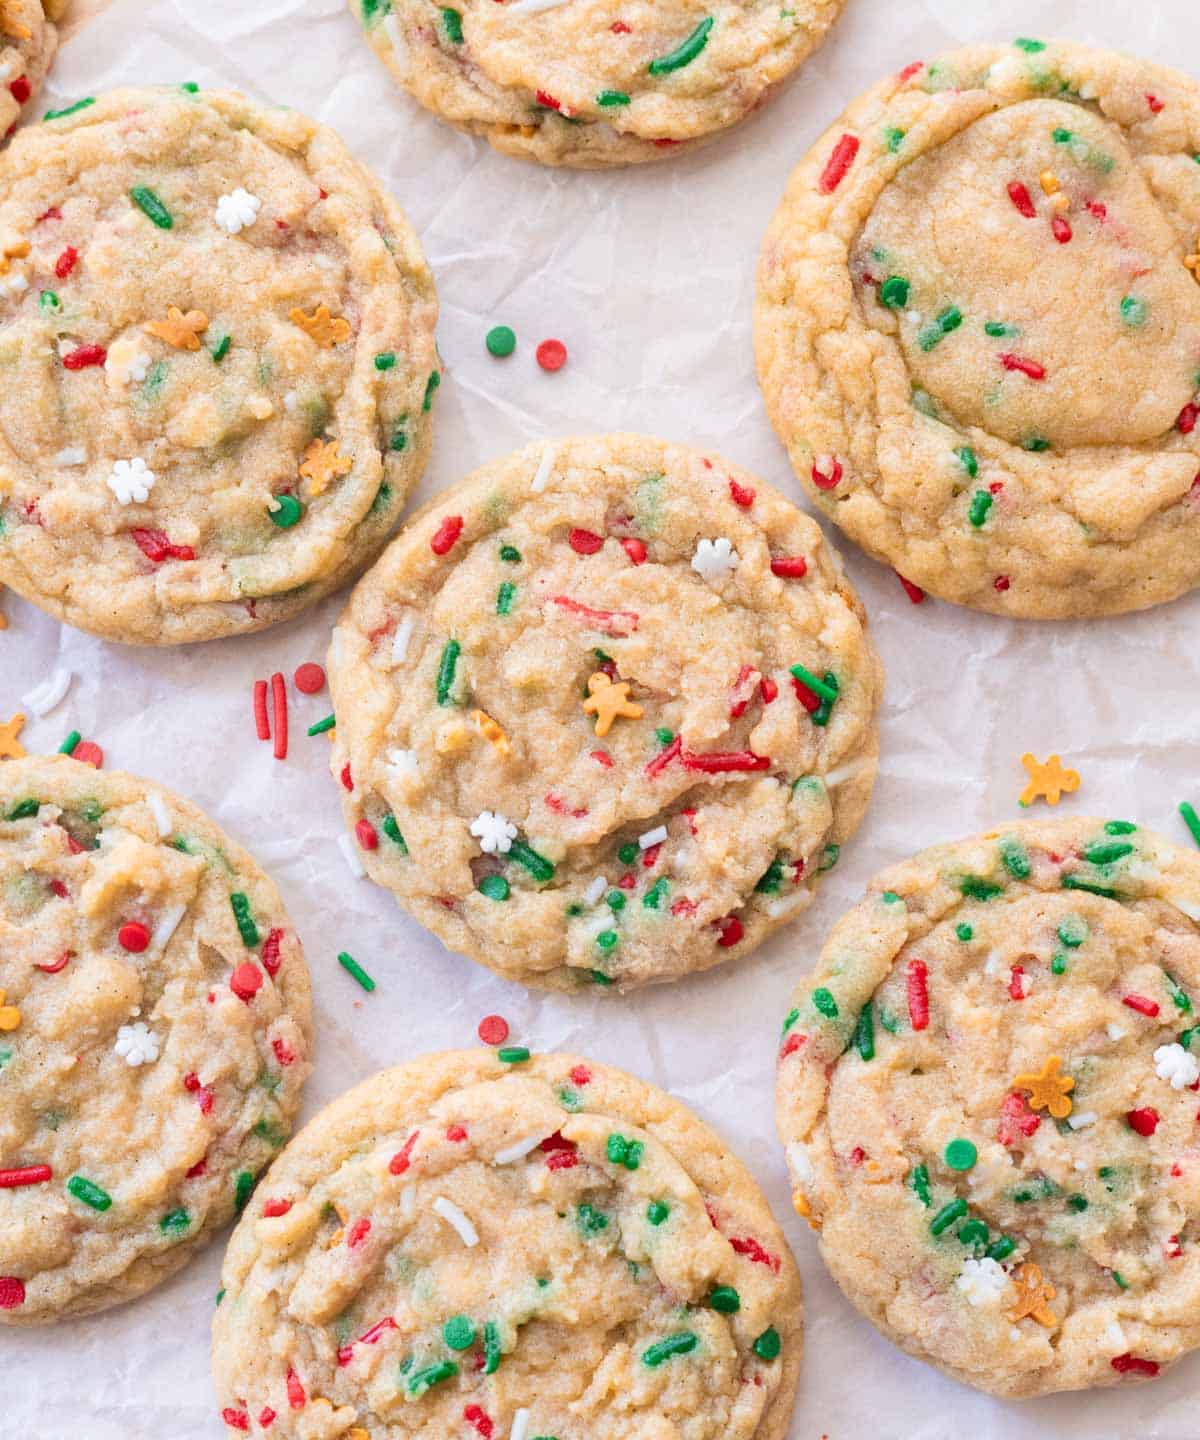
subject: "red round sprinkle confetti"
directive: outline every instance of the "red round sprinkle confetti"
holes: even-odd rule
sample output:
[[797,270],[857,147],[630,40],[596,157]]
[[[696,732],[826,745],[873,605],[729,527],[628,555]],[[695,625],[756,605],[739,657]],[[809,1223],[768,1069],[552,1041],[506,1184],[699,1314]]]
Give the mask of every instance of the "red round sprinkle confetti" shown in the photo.
[[258,1418],[258,1422],[261,1428],[265,1429],[269,1428],[276,1418],[276,1413],[270,1406],[265,1406],[260,1413]]
[[246,1412],[238,1410],[232,1407],[227,1407],[221,1411],[221,1419],[228,1427],[243,1432],[249,1432],[250,1421]]
[[493,1014],[484,1017],[479,1023],[477,1031],[480,1040],[485,1044],[491,1046],[498,1046],[503,1044],[510,1034],[510,1029],[506,1020],[501,1015]]
[[101,748],[93,742],[85,740],[78,743],[71,753],[71,758],[83,763],[88,764],[97,769],[102,768],[104,756]]
[[451,550],[461,535],[464,527],[463,517],[459,515],[452,515],[444,518],[430,541],[431,550],[438,556],[443,556]]
[[371,1231],[371,1222],[369,1218],[363,1217],[355,1221],[347,1234],[347,1246],[351,1249],[358,1249],[364,1242]]
[[635,566],[643,564],[647,558],[647,547],[643,541],[637,538],[628,537],[621,540],[621,545],[629,559]]
[[566,363],[568,356],[567,348],[561,341],[553,338],[544,341],[539,344],[536,351],[536,359],[539,366],[545,371],[553,373],[561,370]]
[[573,551],[582,555],[591,555],[596,553],[603,547],[604,541],[602,536],[588,530],[580,528],[573,528],[569,533],[568,542]]
[[1011,583],[1010,576],[1002,575],[996,577],[993,583],[993,588],[998,592],[1002,593],[1006,592],[1010,589]]
[[840,462],[834,457],[830,457],[830,468],[828,472],[822,472],[815,460],[811,468],[811,477],[814,484],[821,490],[831,490],[839,484],[843,475],[843,468]]
[[26,1296],[25,1286],[22,1280],[16,1277],[8,1276],[1,1276],[0,1281],[0,1309],[11,1310],[17,1308],[24,1303]]
[[304,694],[309,695],[317,694],[324,688],[326,681],[326,676],[322,666],[314,662],[305,662],[298,667],[294,673],[293,680],[296,689]]
[[720,948],[731,948],[740,942],[744,934],[744,928],[741,921],[735,916],[730,915],[716,922],[719,931],[719,935],[717,943]]
[[468,1137],[468,1132],[466,1128],[459,1124],[455,1124],[448,1127],[446,1131],[446,1139],[453,1143],[462,1143],[466,1141]]
[[623,35],[632,33],[632,28],[628,23],[618,20],[611,25],[610,29],[613,34]]
[[243,962],[235,968],[230,978],[230,990],[247,1004],[251,1001],[263,984],[263,975],[256,965],[251,962]]
[[107,352],[104,347],[94,344],[88,344],[77,348],[62,357],[63,366],[68,370],[75,371],[94,366],[103,366],[107,358]]
[[1152,1107],[1144,1107],[1128,1111],[1126,1117],[1131,1129],[1141,1136],[1146,1137],[1152,1136],[1156,1131],[1160,1118],[1158,1112]]
[[573,1067],[569,1073],[569,1077],[574,1085],[582,1087],[588,1085],[592,1079],[592,1073],[587,1066],[581,1064]]
[[133,953],[140,953],[146,950],[150,942],[151,935],[147,927],[139,922],[128,922],[121,926],[118,932],[118,943],[127,951]]
[[378,846],[378,835],[374,827],[369,820],[362,818],[355,824],[355,834],[361,848],[365,850],[375,850]]
[[772,559],[770,568],[773,574],[781,578],[797,579],[805,577],[807,571],[807,560],[801,556],[782,556]]

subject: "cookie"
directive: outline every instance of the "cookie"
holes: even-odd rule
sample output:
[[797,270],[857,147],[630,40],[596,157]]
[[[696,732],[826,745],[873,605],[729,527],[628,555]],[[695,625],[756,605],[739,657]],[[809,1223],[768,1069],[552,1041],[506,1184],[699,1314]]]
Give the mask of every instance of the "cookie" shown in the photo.
[[[57,47],[57,29],[51,21],[59,19],[66,7],[65,0],[4,0],[0,5],[0,136],[7,138],[18,122],[24,107],[40,92]],[[3,284],[4,272],[0,270],[0,288]]]
[[760,0],[734,0],[716,5],[693,0],[521,0],[500,7],[491,0],[464,0],[450,8],[425,0],[349,0],[371,47],[411,95],[429,110],[467,133],[483,136],[500,152],[550,165],[598,168],[666,158],[732,127],[765,102],[823,41],[845,0],[808,0],[786,7]]
[[425,508],[356,589],[334,635],[328,668],[338,726],[332,761],[358,854],[369,875],[449,946],[511,979],[556,989],[629,988],[701,970],[749,951],[809,903],[815,886],[862,818],[876,774],[882,673],[860,605],[815,523],[760,480],[696,450],[631,434],[538,443],[483,468]]
[[857,100],[799,165],[768,231],[760,262],[756,333],[759,374],[771,418],[809,494],[856,543],[918,587],[958,604],[1025,618],[1090,617],[1133,610],[1170,600],[1200,582],[1200,88],[1186,76],[1131,58],[1068,44],[1019,40],[1014,45],[974,47],[906,68]]
[[36,1324],[104,1309],[151,1289],[182,1266],[247,1200],[256,1176],[285,1141],[296,1114],[311,1050],[309,979],[300,944],[274,886],[253,860],[194,807],[151,783],[61,757],[0,763],[0,1234],[0,1323]]
[[8,258],[0,283],[0,322],[9,380],[0,397],[0,580],[61,620],[111,639],[147,644],[193,641],[254,630],[291,617],[351,577],[380,550],[426,458],[438,365],[434,344],[436,296],[417,241],[397,205],[332,132],[293,112],[189,85],[88,98],[18,136],[0,160],[0,245]]
[[1016,1398],[1151,1378],[1200,1343],[1199,1171],[1196,1143],[1200,1031],[1200,858],[1129,822],[1073,819],[1005,826],[975,839],[930,849],[876,877],[862,902],[838,923],[786,1019],[778,1072],[778,1122],[794,1183],[796,1208],[818,1232],[822,1256],[849,1300],[893,1342],[966,1384]]
[[606,1440],[686,1434],[690,1440],[784,1440],[802,1354],[799,1274],[757,1183],[720,1139],[676,1099],[618,1070],[573,1057],[501,1049],[433,1054],[370,1078],[322,1111],[283,1152],[231,1238],[214,1325],[214,1373],[227,1432],[266,1430],[279,1440],[390,1435],[436,1440],[458,1434],[524,1440]]

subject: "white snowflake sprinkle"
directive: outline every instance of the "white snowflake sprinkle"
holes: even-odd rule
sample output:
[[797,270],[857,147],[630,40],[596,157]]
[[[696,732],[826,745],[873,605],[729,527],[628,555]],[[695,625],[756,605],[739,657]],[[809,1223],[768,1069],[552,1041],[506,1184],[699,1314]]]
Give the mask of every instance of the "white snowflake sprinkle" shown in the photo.
[[152,357],[142,346],[139,337],[129,336],[118,340],[108,349],[104,366],[109,387],[125,387],[133,383],[140,383],[147,378]]
[[1153,1054],[1156,1073],[1159,1078],[1169,1083],[1172,1089],[1180,1090],[1195,1083],[1200,1077],[1200,1066],[1194,1056],[1177,1041],[1158,1047]]
[[955,1281],[955,1286],[974,1308],[996,1304],[1009,1283],[1009,1277],[997,1261],[989,1257],[979,1259],[967,1258],[959,1275]]
[[470,833],[479,840],[481,849],[486,853],[508,853],[512,842],[517,836],[517,827],[498,812],[482,811],[470,825]]
[[154,1063],[159,1057],[159,1040],[144,1022],[138,1022],[133,1024],[121,1026],[118,1031],[114,1047],[115,1051],[131,1067],[135,1068],[141,1065]]
[[147,466],[140,457],[129,460],[117,460],[106,482],[121,505],[126,505],[132,502],[145,503],[148,499],[157,477]]
[[638,841],[640,850],[644,851],[663,843],[668,839],[668,831],[666,825],[661,825],[640,835]]
[[479,1244],[478,1233],[470,1220],[458,1206],[445,1197],[439,1196],[432,1201],[432,1208],[436,1213],[456,1230],[465,1245],[470,1249]]
[[217,225],[231,235],[235,235],[255,224],[263,201],[240,186],[230,194],[221,196],[218,201],[215,216]]
[[738,566],[740,558],[727,537],[719,537],[715,540],[701,539],[698,543],[690,567],[709,583],[724,577]]

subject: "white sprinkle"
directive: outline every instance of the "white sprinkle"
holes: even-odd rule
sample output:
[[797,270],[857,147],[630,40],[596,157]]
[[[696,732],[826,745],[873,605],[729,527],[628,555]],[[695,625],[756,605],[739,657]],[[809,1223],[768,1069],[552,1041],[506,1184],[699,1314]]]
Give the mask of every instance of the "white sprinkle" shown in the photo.
[[549,482],[556,458],[556,452],[553,446],[544,446],[542,456],[530,486],[533,493],[541,493]]
[[299,403],[299,399],[296,391],[290,391],[284,394],[283,401],[286,410],[293,413],[298,409]]
[[134,335],[119,339],[109,347],[104,364],[106,379],[111,388],[127,387],[132,383],[142,383],[147,377],[152,358],[149,352],[143,348],[140,336]]
[[106,483],[122,506],[133,502],[141,504],[147,501],[156,481],[156,475],[139,456],[129,460],[116,460]]
[[608,887],[606,876],[597,876],[589,884],[584,894],[584,902],[589,906],[595,905],[603,895]]
[[74,677],[73,672],[64,668],[56,671],[53,675],[22,697],[22,704],[33,711],[40,717],[45,716],[60,704],[65,697]]
[[406,1185],[402,1191],[400,1197],[400,1211],[402,1218],[410,1220],[415,1213],[416,1205],[416,1187],[412,1185]]
[[827,789],[833,789],[869,769],[874,762],[865,758],[861,758],[829,771],[824,775],[823,780]]
[[997,1261],[989,1257],[979,1259],[967,1258],[960,1273],[955,1282],[956,1289],[963,1293],[974,1308],[996,1304],[1007,1288],[1010,1278]]
[[454,1228],[468,1248],[473,1248],[480,1242],[477,1231],[463,1211],[447,1198],[439,1196],[432,1203],[433,1210]]
[[29,286],[29,281],[25,275],[15,271],[0,278],[0,289],[6,293],[14,296],[23,293]]
[[132,1068],[154,1063],[159,1057],[159,1040],[144,1022],[138,1022],[131,1025],[121,1026],[118,1030],[114,1046],[115,1052]]
[[1068,1118],[1068,1124],[1072,1130],[1077,1130],[1094,1124],[1098,1118],[1097,1112],[1091,1111],[1073,1112]]
[[1106,1329],[1103,1336],[1104,1341],[1117,1353],[1124,1353],[1128,1347],[1127,1337],[1118,1322],[1114,1319]]
[[546,1136],[540,1132],[515,1143],[511,1146],[496,1152],[493,1163],[501,1166],[511,1164],[525,1157],[540,1145]]
[[392,648],[392,663],[397,666],[403,664],[407,658],[409,646],[415,625],[414,617],[406,616],[398,625],[394,636]]
[[470,833],[479,840],[481,850],[485,853],[508,853],[518,832],[517,827],[499,812],[485,811],[479,813],[469,826]]
[[397,748],[388,752],[388,765],[402,777],[411,777],[417,774],[419,766],[416,751],[409,749]]
[[1175,897],[1167,897],[1168,902],[1174,906],[1194,921],[1200,922],[1200,904],[1177,896]]
[[1087,1162],[1081,1159],[1077,1159],[1073,1164],[1073,1168],[1080,1173],[1087,1171],[1090,1167]]
[[215,213],[216,224],[230,235],[237,235],[244,229],[251,227],[257,219],[263,201],[239,186],[230,194],[219,197]]
[[569,0],[514,0],[507,5],[505,13],[509,15],[524,14],[537,14],[560,6],[569,2]]
[[1113,1023],[1109,1023],[1106,1027],[1106,1031],[1110,1040],[1115,1042],[1123,1038],[1126,1032],[1119,1026]]
[[994,951],[990,951],[983,967],[984,973],[990,977],[994,977],[1001,972],[1001,963],[999,954]]
[[640,835],[638,840],[639,848],[643,851],[647,850],[666,841],[669,836],[666,825],[661,825]]
[[813,1181],[815,1174],[807,1148],[799,1142],[790,1142],[787,1147],[787,1157],[793,1172],[800,1183],[807,1186]]
[[383,21],[383,28],[392,44],[394,63],[400,76],[408,76],[410,65],[409,48],[401,30],[398,18],[394,12],[388,14]]
[[361,879],[365,877],[366,871],[357,852],[356,844],[350,835],[343,833],[338,837],[337,842],[348,867],[356,878]]
[[1200,1066],[1193,1055],[1178,1042],[1174,1042],[1158,1047],[1153,1053],[1153,1057],[1157,1076],[1170,1084],[1172,1089],[1180,1090],[1195,1083],[1200,1077]]
[[151,943],[152,947],[157,950],[164,950],[187,912],[188,907],[181,903],[170,907],[162,913],[153,933]]
[[53,463],[58,466],[66,468],[81,466],[87,462],[87,450],[83,447],[67,447],[56,453],[53,458]]
[[[522,1408],[515,1413],[510,1434],[510,1440],[526,1440],[528,1431],[530,1412],[527,1408]],[[562,3],[562,0],[550,0],[550,3]],[[545,0],[543,0],[543,8],[545,8]]]
[[811,891],[806,888],[802,888],[792,895],[787,897],[771,901],[766,906],[767,914],[772,918],[777,918],[803,908],[811,900]]
[[714,540],[703,538],[697,544],[690,567],[706,581],[711,582],[723,578],[734,570],[740,562],[740,558],[729,539],[722,536]]
[[172,826],[171,818],[162,796],[156,792],[150,790],[147,797],[149,807],[153,815],[158,832],[161,838],[171,834]]

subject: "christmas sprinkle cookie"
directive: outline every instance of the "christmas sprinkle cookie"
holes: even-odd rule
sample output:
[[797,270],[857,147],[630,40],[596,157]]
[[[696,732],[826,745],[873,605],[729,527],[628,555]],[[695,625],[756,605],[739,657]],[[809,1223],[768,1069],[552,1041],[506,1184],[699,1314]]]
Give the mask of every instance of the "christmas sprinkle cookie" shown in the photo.
[[881,671],[859,602],[816,524],[759,479],[689,448],[631,434],[539,443],[482,469],[424,509],[358,587],[334,635],[328,671],[338,724],[332,762],[352,836],[351,856],[448,946],[515,980],[557,989],[630,988],[695,972],[746,953],[802,909],[862,818],[876,774]]
[[0,396],[0,580],[64,621],[113,639],[148,644],[194,641],[261,628],[294,615],[349,578],[379,551],[424,463],[439,372],[433,337],[437,300],[417,241],[397,205],[330,131],[290,111],[189,85],[87,98],[19,135],[0,160],[0,356],[7,356],[10,381]]
[[425,0],[349,0],[371,47],[419,103],[466,133],[482,135],[499,151],[545,164],[595,168],[661,159],[733,126],[765,102],[821,43],[845,0],[812,0],[786,7],[760,0],[507,0],[459,0],[452,8]]
[[359,1440],[365,1436],[440,1440],[459,1435],[511,1440],[605,1440],[681,1436],[694,1440],[783,1440],[792,1411],[803,1338],[799,1275],[756,1182],[716,1135],[678,1101],[622,1072],[588,1061],[505,1048],[432,1055],[372,1077],[330,1105],[289,1145],[250,1204],[230,1242],[214,1324],[214,1373],[226,1434],[268,1432],[277,1440]]
[[[0,135],[5,138],[13,132],[25,107],[40,91],[57,47],[57,30],[52,21],[58,19],[65,8],[62,0],[0,0]],[[4,283],[4,271],[0,271],[0,290]],[[3,258],[12,259],[6,250]]]
[[760,264],[756,338],[759,372],[770,415],[800,477],[826,516],[909,583],[956,603],[1028,618],[1088,617],[1137,609],[1172,599],[1200,583],[1200,92],[1189,77],[1130,58],[1073,45],[1023,39],[1010,46],[982,46],[907,67],[855,102],[796,169],[767,235]]
[[145,781],[64,758],[30,759],[0,764],[0,1324],[35,1324],[106,1308],[148,1291],[186,1263],[210,1234],[246,1205],[257,1176],[287,1138],[311,1064],[310,986],[302,952],[275,888],[250,857],[191,805]]
[[893,1342],[965,1383],[999,1394],[1021,1397],[1151,1378],[1200,1342],[1200,1101],[1200,858],[1127,821],[1073,820],[1009,825],[977,838],[928,850],[878,875],[862,902],[834,927],[814,973],[801,984],[784,1024],[778,1071],[778,1122],[793,1179],[795,1207],[818,1233],[823,1258],[849,1299]]

